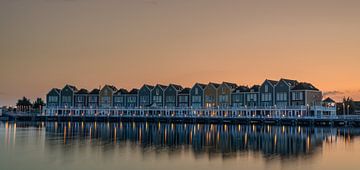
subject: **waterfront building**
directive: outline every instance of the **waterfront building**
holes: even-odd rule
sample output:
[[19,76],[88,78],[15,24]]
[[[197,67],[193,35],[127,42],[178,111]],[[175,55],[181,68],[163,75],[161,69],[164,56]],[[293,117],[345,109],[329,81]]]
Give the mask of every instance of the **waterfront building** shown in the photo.
[[129,108],[133,108],[138,107],[138,99],[139,89],[133,88],[135,89],[133,89],[128,93],[126,95],[126,107]]
[[205,107],[209,108],[207,107],[214,107],[218,106],[218,93],[217,89],[219,88],[220,84],[215,83],[211,82],[205,87],[204,91],[205,105]]
[[239,86],[232,92],[231,96],[232,100],[231,98],[231,103],[233,107],[244,107],[246,102],[245,103],[246,98],[245,97],[248,92],[250,92],[250,88],[246,86]]
[[311,84],[310,83],[302,82],[301,82],[291,89],[291,102],[292,106],[320,106],[322,101],[322,92]]
[[60,107],[61,90],[57,88],[54,88],[50,90],[46,96],[46,103],[47,107]]
[[88,94],[89,94],[88,90],[84,89],[81,89],[75,93],[75,97],[74,101],[75,103],[75,107],[82,108],[87,107],[88,105]]
[[245,94],[245,106],[254,107],[259,106],[260,96],[260,85],[255,85],[251,87],[249,92],[244,92]]
[[195,108],[200,108],[205,106],[204,97],[204,90],[206,87],[206,85],[201,83],[197,83],[191,88],[190,93],[190,105]]
[[153,89],[151,92],[152,100],[152,106],[155,107],[162,107],[164,106],[165,96],[165,91],[167,87],[167,86],[159,84],[157,84]]
[[116,87],[111,85],[106,85],[100,90],[99,95],[99,107],[104,108],[110,108],[114,106],[112,106],[113,102],[113,98],[114,94],[118,91]]
[[181,90],[178,94],[177,99],[178,97],[177,102],[178,100],[177,105],[179,107],[183,107],[185,108],[190,107],[190,93],[191,89],[189,88],[185,88]]
[[151,105],[152,104],[151,91],[153,90],[154,86],[149,85],[145,84],[140,88],[139,92],[138,97],[139,95],[139,106],[142,107],[147,107]]
[[325,107],[335,107],[336,105],[336,103],[332,98],[328,97],[322,101],[322,105]]
[[280,107],[289,106],[291,105],[290,94],[291,93],[291,89],[295,87],[298,83],[296,80],[282,79],[275,85],[275,105]]
[[126,97],[128,93],[129,92],[125,89],[122,88],[118,90],[113,96],[113,106],[119,108],[127,107],[126,106]]
[[275,104],[275,87],[278,82],[279,81],[271,80],[266,79],[260,87],[260,105],[263,106],[267,107],[270,106],[274,106]]
[[91,108],[98,108],[99,106],[99,98],[100,90],[98,89],[93,89],[88,95],[88,106]]
[[231,100],[231,95],[236,88],[238,86],[235,83],[223,82],[219,87],[217,90],[218,97],[217,102],[218,100],[218,106],[221,107],[230,107],[232,103]]
[[64,107],[74,107],[74,98],[75,94],[78,90],[75,86],[69,85],[65,85],[65,86],[61,91],[61,106]]
[[179,92],[183,89],[182,86],[174,84],[170,84],[165,90],[165,106],[168,107],[177,107],[177,103],[178,97]]

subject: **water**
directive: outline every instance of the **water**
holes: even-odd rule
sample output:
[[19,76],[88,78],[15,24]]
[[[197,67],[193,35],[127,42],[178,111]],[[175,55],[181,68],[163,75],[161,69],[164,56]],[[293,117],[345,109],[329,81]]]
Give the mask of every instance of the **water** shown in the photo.
[[287,169],[291,170],[302,169],[310,170],[314,169],[342,169],[351,170],[360,169],[360,129],[354,128],[342,128],[254,125],[227,125],[205,124],[178,124],[122,122],[118,123],[50,122],[29,123],[23,122],[0,122],[0,170],[7,170],[34,169],[39,170],[82,169],[128,169],[141,170],[145,169],[158,170],[187,170],[194,169],[199,170],[238,169],[260,169]]

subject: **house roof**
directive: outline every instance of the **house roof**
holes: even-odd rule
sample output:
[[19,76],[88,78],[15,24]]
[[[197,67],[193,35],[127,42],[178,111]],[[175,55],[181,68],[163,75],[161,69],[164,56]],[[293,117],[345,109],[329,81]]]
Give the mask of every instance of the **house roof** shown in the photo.
[[127,94],[138,94],[139,89],[134,88],[135,89],[133,89]]
[[283,78],[279,81],[283,81],[287,83],[288,85],[293,87],[294,86],[298,84],[298,81],[297,80],[285,79]]
[[108,86],[106,87],[108,87],[115,92],[119,90],[114,86],[112,85],[105,85],[104,87]]
[[250,92],[250,88],[247,86],[238,86],[235,90],[235,92]]
[[67,84],[68,85],[64,85],[66,86],[63,88],[68,87],[75,92],[79,91],[78,90],[76,87],[76,86],[71,85]]
[[115,94],[116,95],[124,94],[128,94],[128,91],[126,89],[122,88],[118,90]]
[[98,95],[100,91],[99,89],[94,89],[88,94],[93,94]]
[[195,83],[194,87],[195,86],[198,85],[199,86],[203,89],[206,89],[204,88],[208,85],[201,83]]
[[211,82],[210,81],[208,85],[211,85],[215,87],[216,88],[217,88],[221,85],[220,84]]
[[179,91],[183,89],[184,88],[180,85],[174,84],[170,84],[169,87],[171,86],[175,88],[175,89]]
[[250,93],[251,91],[254,92],[259,92],[260,89],[260,85],[253,85],[250,89]]
[[275,86],[278,82],[279,81],[266,79],[265,81],[268,81],[271,85]]
[[189,88],[185,88],[183,89],[179,92],[180,96],[182,94],[190,94],[190,90],[192,89]]
[[160,84],[158,84],[155,86],[162,88],[160,89],[165,90],[168,86]]
[[224,84],[233,89],[235,89],[237,86],[237,84],[228,82],[224,82],[221,84]]
[[145,87],[151,90],[155,87],[154,86],[146,84],[144,84],[143,87]]
[[335,103],[335,101],[329,97],[328,97],[324,100],[322,101],[325,103]]
[[80,88],[80,90],[75,93],[77,94],[88,94],[89,93],[87,89],[82,88],[81,90]]
[[311,84],[306,82],[300,82],[302,83],[298,83],[294,88],[293,86],[292,90],[312,90],[319,91],[319,89],[318,89]]
[[61,90],[62,89],[54,88],[50,90],[51,91],[49,92],[54,91],[59,94],[60,94]]

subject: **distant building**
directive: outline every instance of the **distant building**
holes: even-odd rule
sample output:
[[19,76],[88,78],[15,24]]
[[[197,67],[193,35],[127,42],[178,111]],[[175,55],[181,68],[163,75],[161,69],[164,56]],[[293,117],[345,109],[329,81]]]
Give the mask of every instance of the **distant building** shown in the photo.
[[235,107],[244,107],[246,102],[245,103],[246,99],[246,93],[249,93],[250,92],[250,88],[246,86],[238,86],[232,93],[231,97],[232,99],[231,98],[232,106]]
[[217,89],[219,88],[220,84],[210,82],[205,88],[204,91],[205,103],[205,107],[214,107],[218,106],[218,93]]
[[75,97],[74,101],[75,103],[75,107],[82,108],[87,107],[88,105],[88,100],[89,94],[88,90],[84,89],[81,89],[75,93]]
[[249,92],[244,92],[245,94],[245,106],[253,107],[258,106],[259,106],[260,100],[260,85],[255,85],[251,87]]
[[290,96],[291,94],[291,89],[295,87],[298,83],[296,80],[282,79],[276,84],[275,89],[275,105],[278,106],[290,106],[291,104]]
[[139,96],[139,106],[142,107],[147,107],[151,105],[152,104],[151,91],[153,90],[154,86],[148,85],[146,84],[144,85],[140,88],[138,96]]
[[165,91],[167,87],[167,86],[159,84],[157,84],[153,89],[151,92],[152,100],[152,106],[155,107],[164,107],[165,105]]
[[308,106],[321,105],[322,99],[322,92],[320,91],[310,83],[300,82],[302,83],[298,83],[295,87],[292,88],[291,93],[291,100],[292,106]]
[[88,95],[88,106],[91,108],[98,108],[99,106],[99,98],[100,90],[98,89],[93,89]]
[[177,101],[178,101],[177,106],[180,107],[190,107],[190,93],[191,89],[189,88],[185,88],[179,92],[177,98],[178,98]]
[[178,96],[179,92],[183,89],[182,86],[174,84],[171,84],[166,88],[165,93],[165,106],[168,107],[176,107],[177,105]]
[[126,107],[129,108],[134,108],[139,106],[138,101],[138,99],[139,89],[135,89],[135,88],[131,90],[126,96]]
[[110,108],[114,106],[112,106],[113,102],[113,95],[117,92],[117,88],[114,86],[110,85],[106,85],[100,90],[99,95],[99,107],[104,108]]
[[78,90],[75,86],[69,85],[65,85],[65,86],[61,91],[61,106],[64,107],[74,107],[74,98],[75,94]]
[[50,90],[46,96],[46,101],[47,107],[59,107],[61,106],[60,102],[61,94],[61,90],[56,88],[54,88]]
[[231,95],[236,88],[238,86],[234,83],[224,82],[217,88],[218,100],[217,98],[218,104],[216,104],[220,107],[230,107],[232,103],[231,100]]
[[335,107],[336,105],[336,103],[332,98],[328,97],[322,101],[322,105],[326,107]]
[[128,94],[128,91],[125,89],[122,88],[118,90],[113,96],[113,106],[118,108],[122,108],[126,107],[126,98]]
[[204,91],[206,87],[206,85],[201,83],[197,83],[191,88],[190,93],[190,105],[195,108],[200,108],[205,106]]
[[278,82],[279,81],[271,80],[266,79],[260,87],[260,105],[262,106],[266,106],[266,107],[270,106],[274,106],[275,104],[275,87]]

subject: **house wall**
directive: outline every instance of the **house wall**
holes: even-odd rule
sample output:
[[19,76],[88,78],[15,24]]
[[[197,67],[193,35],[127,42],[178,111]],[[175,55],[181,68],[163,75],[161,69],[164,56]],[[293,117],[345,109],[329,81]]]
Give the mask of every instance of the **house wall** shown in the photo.
[[[190,104],[192,107],[199,108],[204,107],[204,91],[199,85],[195,85],[191,88],[190,93]],[[195,100],[195,99],[199,99],[200,100]]]
[[112,107],[113,99],[113,94],[114,92],[110,87],[106,86],[102,89],[101,90],[99,94],[99,106],[102,108],[108,108]]
[[74,103],[75,101],[75,107],[87,107],[88,105],[88,95],[86,94],[75,94]]
[[121,107],[119,108],[123,107],[126,107],[126,95],[122,94],[114,94],[113,97],[113,106],[116,107]]
[[232,93],[231,98],[231,103],[232,101],[231,105],[234,107],[240,107],[245,106],[245,93],[241,93],[237,92],[239,93]]
[[205,88],[204,92],[205,106],[206,107],[217,107],[218,105],[218,100],[217,102],[218,97],[217,93],[217,89],[211,85],[209,85]]
[[151,92],[152,100],[152,104],[154,104],[158,107],[163,107],[164,105],[164,90],[158,86],[156,86]]
[[[274,94],[275,90],[271,83],[270,83],[267,81],[266,81],[261,85],[260,90],[260,105],[263,106],[273,106],[274,104]],[[267,96],[269,97],[266,97]]]
[[[100,107],[99,106],[99,95],[95,94],[89,94],[88,97],[88,106],[94,108]],[[94,99],[94,101],[91,100]]]
[[139,106],[144,107],[149,105],[152,104],[151,92],[150,89],[146,88],[148,87],[143,86],[139,91],[139,95],[138,100]]
[[134,108],[139,106],[138,103],[138,94],[127,94],[126,97],[126,107],[130,108]]
[[323,96],[322,97],[322,92],[318,91],[306,91],[306,105],[309,104],[311,106],[317,105],[321,105]]
[[290,104],[290,88],[286,82],[282,81],[280,81],[275,87],[275,94],[274,96],[275,100],[275,104],[278,106],[289,106]]
[[[178,101],[177,106],[180,107],[190,107],[190,95],[188,94],[189,95],[185,94],[181,94],[176,97],[178,98],[177,101]],[[179,98],[183,98],[187,99],[187,101],[183,101]]]
[[253,107],[255,106],[259,106],[260,100],[260,93],[258,92],[248,92],[244,93],[245,102],[245,106]]
[[232,89],[228,87],[224,84],[221,84],[217,90],[217,105],[221,107],[227,107],[231,106],[231,95]]
[[165,91],[165,99],[164,97],[165,101],[165,106],[170,107],[176,107],[177,105],[177,97],[178,91],[174,88],[171,86],[169,86]]
[[[47,107],[59,107],[60,105],[60,101],[61,97],[59,93],[58,94],[55,90],[51,90],[47,95],[46,97],[46,101]],[[55,101],[51,102],[49,98],[51,97],[53,97],[57,98],[57,101]]]
[[74,105],[74,91],[68,86],[64,87],[61,91],[61,106],[64,107],[73,107]]

